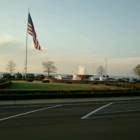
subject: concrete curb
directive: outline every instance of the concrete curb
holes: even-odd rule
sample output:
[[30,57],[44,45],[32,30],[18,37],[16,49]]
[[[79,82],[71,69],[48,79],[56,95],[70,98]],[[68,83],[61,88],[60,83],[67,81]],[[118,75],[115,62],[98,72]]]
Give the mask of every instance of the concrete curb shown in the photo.
[[29,100],[10,100],[0,101],[0,106],[11,106],[26,105],[40,105],[55,104],[60,104],[75,103],[87,103],[102,102],[111,102],[126,101],[140,101],[140,96],[135,96],[131,97],[112,97],[96,98],[86,98],[70,99],[45,99]]

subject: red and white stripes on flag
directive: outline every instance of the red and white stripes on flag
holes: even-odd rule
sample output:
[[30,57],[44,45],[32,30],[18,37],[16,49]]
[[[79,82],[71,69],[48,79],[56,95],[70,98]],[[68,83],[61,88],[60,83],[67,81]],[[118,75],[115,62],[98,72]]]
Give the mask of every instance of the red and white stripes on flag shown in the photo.
[[37,37],[33,23],[29,12],[28,17],[28,26],[27,30],[30,35],[33,36],[34,46],[36,49],[41,50],[42,50],[38,40]]

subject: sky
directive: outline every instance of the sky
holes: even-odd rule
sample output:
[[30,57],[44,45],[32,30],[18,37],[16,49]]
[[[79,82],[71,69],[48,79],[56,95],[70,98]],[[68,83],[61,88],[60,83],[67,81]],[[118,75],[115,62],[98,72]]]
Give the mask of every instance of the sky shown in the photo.
[[[97,68],[100,66],[107,67],[107,74],[110,76],[133,76],[132,70],[136,65],[140,64],[140,7],[140,0],[1,0],[0,9],[0,72],[6,72],[6,66],[11,59],[16,63],[16,68],[15,72],[24,72],[24,68],[26,56],[26,41],[27,43],[27,72],[32,73],[43,73],[43,69],[42,62],[53,61],[57,69],[56,74],[77,74],[80,65],[85,67],[87,71],[87,74],[92,74],[97,75]],[[31,15],[38,39],[41,45],[42,51],[36,50],[34,47],[33,38],[27,32],[28,7]],[[27,42],[26,36],[29,40]]]

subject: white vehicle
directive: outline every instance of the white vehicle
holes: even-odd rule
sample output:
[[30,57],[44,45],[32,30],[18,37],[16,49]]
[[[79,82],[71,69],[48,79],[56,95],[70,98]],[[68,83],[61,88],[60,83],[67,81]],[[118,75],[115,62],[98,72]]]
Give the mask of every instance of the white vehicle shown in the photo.
[[0,79],[4,78],[3,77],[3,75],[0,75]]

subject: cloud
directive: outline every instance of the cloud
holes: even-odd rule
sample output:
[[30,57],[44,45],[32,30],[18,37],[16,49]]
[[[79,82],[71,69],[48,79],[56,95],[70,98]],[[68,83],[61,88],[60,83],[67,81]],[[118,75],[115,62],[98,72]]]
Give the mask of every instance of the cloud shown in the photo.
[[0,38],[0,48],[1,46],[1,45],[6,44],[13,40],[13,38],[9,35],[3,34]]
[[13,49],[11,48],[15,49],[15,47],[19,47],[20,46],[21,47],[22,46],[23,48],[24,42],[18,38],[15,38],[10,35],[6,34],[2,34],[4,35],[0,36],[0,48],[2,49],[3,48],[8,49],[6,48],[10,49],[9,48]]
[[[79,65],[83,65],[86,67],[88,74],[93,74],[93,62],[94,64],[94,72],[96,76],[96,69],[101,65],[105,67],[105,58],[107,58],[108,75],[112,75],[118,76],[127,75],[132,75],[131,70],[140,62],[140,58],[135,56],[131,57],[125,56],[125,58],[123,57],[117,56],[111,57],[104,52],[96,52],[92,51],[88,48],[83,50],[84,46],[80,49],[76,48],[75,49],[71,49],[69,45],[69,47],[43,47],[42,45],[42,51],[37,50],[34,48],[34,44],[32,40],[30,40],[28,44],[28,54],[27,52],[28,59],[28,72],[37,73],[43,73],[43,71],[42,62],[53,61],[55,62],[55,66],[58,68],[57,73],[64,74],[74,74],[78,73],[78,71]],[[23,72],[24,68],[24,63],[26,55],[26,44],[25,40],[21,40],[17,38],[13,38],[12,36],[8,35],[2,35],[0,41],[0,63],[1,71],[5,72],[6,68],[6,63],[7,65],[8,61],[12,60],[16,63],[17,67],[16,66],[16,71]],[[136,54],[136,51],[133,51],[132,54]]]

